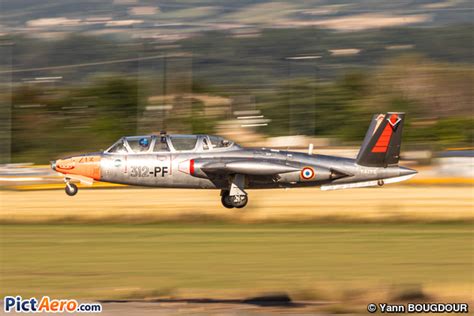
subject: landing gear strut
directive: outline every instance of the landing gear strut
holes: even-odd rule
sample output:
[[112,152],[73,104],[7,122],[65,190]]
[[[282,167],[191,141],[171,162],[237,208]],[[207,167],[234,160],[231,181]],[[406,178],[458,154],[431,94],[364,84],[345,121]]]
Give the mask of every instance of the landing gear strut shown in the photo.
[[221,201],[224,207],[229,208],[242,208],[246,206],[248,201],[247,193],[244,191],[245,181],[245,176],[241,174],[236,174],[230,178],[230,188],[221,191]]
[[76,195],[78,191],[78,187],[74,184],[72,182],[71,184],[69,179],[65,179],[66,187],[65,186],[65,191],[68,196],[72,196]]
[[221,201],[224,207],[229,208],[242,208],[246,206],[248,202],[248,198],[247,195],[235,195],[233,196],[229,195],[230,192],[226,190],[222,190],[221,193]]
[[384,181],[382,180],[378,180],[377,184],[380,186],[383,186],[384,185]]

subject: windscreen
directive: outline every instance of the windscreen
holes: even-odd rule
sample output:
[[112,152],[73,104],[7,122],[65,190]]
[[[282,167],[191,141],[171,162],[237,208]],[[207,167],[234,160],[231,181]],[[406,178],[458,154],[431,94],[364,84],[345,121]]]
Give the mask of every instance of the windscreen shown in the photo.
[[124,144],[124,142],[125,141],[121,140],[114,145],[112,145],[114,146],[107,151],[110,153],[126,153],[128,152]]

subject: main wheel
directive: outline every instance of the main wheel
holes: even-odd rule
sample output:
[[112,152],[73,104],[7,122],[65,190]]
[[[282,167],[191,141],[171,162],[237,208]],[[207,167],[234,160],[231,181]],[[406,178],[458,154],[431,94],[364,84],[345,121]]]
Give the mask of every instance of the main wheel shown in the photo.
[[248,198],[247,195],[243,195],[245,196],[235,196],[233,200],[233,204],[235,208],[242,208],[246,206],[248,202]]
[[70,196],[72,196],[76,195],[78,191],[78,187],[75,184],[71,183],[67,183],[65,189],[66,194]]
[[237,196],[231,196],[229,195],[229,191],[222,191],[221,194],[221,201],[224,207],[229,208],[242,208],[246,206],[248,202],[248,198],[247,195]]
[[231,199],[229,195],[229,191],[222,191],[221,194],[221,200],[222,204],[225,208],[229,208],[230,209],[235,207],[233,205]]

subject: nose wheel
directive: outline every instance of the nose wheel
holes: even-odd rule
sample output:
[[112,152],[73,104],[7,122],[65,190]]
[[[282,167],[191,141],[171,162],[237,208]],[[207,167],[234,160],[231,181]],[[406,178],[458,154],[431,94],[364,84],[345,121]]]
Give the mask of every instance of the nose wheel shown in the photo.
[[78,187],[74,184],[69,182],[70,181],[66,181],[66,184],[65,191],[68,196],[72,196],[76,195],[78,191]]
[[224,190],[222,191],[221,192],[221,201],[224,207],[231,209],[232,208],[242,208],[246,206],[248,202],[248,196],[246,195],[237,195],[233,196],[229,195],[229,191]]

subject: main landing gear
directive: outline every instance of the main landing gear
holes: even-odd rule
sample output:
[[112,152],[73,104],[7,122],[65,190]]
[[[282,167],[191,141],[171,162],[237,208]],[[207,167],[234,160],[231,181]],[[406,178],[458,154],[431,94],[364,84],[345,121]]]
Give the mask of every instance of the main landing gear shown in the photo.
[[238,174],[233,176],[230,182],[230,190],[221,190],[221,201],[224,207],[229,208],[242,208],[246,206],[248,201],[248,197],[246,192],[244,190],[245,179],[244,175]]
[[229,208],[242,208],[246,206],[248,202],[248,196],[246,195],[237,195],[233,196],[229,195],[229,191],[225,190],[221,190],[221,201],[224,207]]
[[72,196],[76,195],[78,191],[78,187],[75,184],[71,183],[70,184],[70,179],[65,179],[66,187],[65,186],[65,191],[68,196]]

